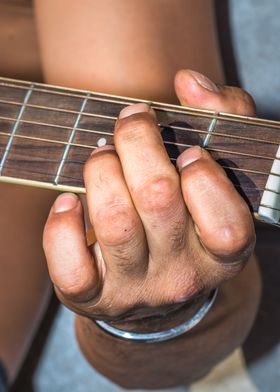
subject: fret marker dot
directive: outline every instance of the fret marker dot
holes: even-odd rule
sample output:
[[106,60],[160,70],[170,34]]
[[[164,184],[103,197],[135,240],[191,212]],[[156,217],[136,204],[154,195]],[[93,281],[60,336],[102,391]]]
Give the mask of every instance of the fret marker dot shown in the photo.
[[102,147],[106,145],[107,141],[106,138],[100,138],[99,140],[98,138],[97,145],[98,147]]

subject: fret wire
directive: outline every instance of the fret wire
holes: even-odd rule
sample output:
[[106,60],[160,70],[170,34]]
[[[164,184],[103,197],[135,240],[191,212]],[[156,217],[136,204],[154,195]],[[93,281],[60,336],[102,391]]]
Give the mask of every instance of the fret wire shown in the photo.
[[[267,191],[269,191],[275,194],[279,194],[280,196],[280,192],[267,188],[252,187],[242,186],[233,182],[233,185],[237,188],[239,188],[249,190],[254,190],[262,192]],[[67,161],[68,164],[73,164],[84,165],[87,159],[83,160],[74,160],[72,159]],[[17,152],[16,155],[25,158],[29,158],[30,154],[23,152]],[[48,157],[47,161],[51,163],[59,163],[60,161],[61,160],[49,159]],[[36,153],[36,158],[39,158],[46,159],[46,155],[40,155]],[[73,177],[71,177],[72,179],[79,180],[79,178]],[[4,151],[6,150],[0,147],[0,152],[4,150]],[[176,159],[174,158],[170,158],[170,160],[176,161]],[[97,145],[92,147],[97,148]],[[227,168],[226,166],[222,166],[222,167]],[[9,159],[6,160],[9,161]]]
[[[274,144],[279,145],[280,143],[279,141],[275,141],[255,138],[245,137],[241,136],[237,136],[215,132],[215,136],[222,136],[226,138],[231,138],[235,139],[266,143],[267,144]],[[79,111],[51,107],[31,104],[27,104],[26,106],[36,109],[47,110],[58,112],[61,112],[67,114],[73,114],[78,115]],[[177,126],[161,124],[158,124],[159,127],[164,127],[164,128],[168,127],[174,129],[186,131],[203,133],[208,135],[210,130],[206,131]],[[83,115],[88,117],[105,119],[107,120],[116,121],[119,117],[99,114],[94,113],[90,113],[84,112]],[[22,104],[12,101],[0,100],[0,104],[1,103],[19,106]],[[6,117],[0,117],[0,118],[8,120],[14,120]],[[211,119],[214,120],[222,119],[219,117]],[[83,128],[78,128],[79,131],[84,130]],[[22,120],[22,122],[27,122],[27,120]],[[52,126],[52,124],[47,124],[47,126]],[[68,126],[64,128],[69,128]]]
[[25,96],[16,120],[13,127],[12,132],[9,136],[9,140],[8,140],[6,148],[0,163],[0,176],[2,175],[2,171],[10,149],[19,124],[19,122],[23,114],[26,107],[28,101],[31,95],[32,91],[32,86],[34,85],[31,85],[31,88],[27,90],[27,92]]
[[[226,169],[231,169],[231,170],[244,172],[258,174],[267,176],[272,174],[277,177],[280,177],[280,174],[275,173],[271,172],[269,173],[250,169],[236,168],[220,165],[222,167]],[[33,137],[21,135],[14,135],[15,138],[19,138],[33,140],[47,142],[58,144],[68,145],[67,144],[67,142],[60,141],[48,139]],[[76,143],[72,143],[69,145],[73,146],[91,149],[95,149],[99,147],[96,146],[90,145],[85,145]],[[1,135],[9,136],[11,134],[3,132],[0,132],[0,136]],[[170,160],[176,161],[176,158],[171,158],[169,157]],[[184,146],[189,147],[193,147],[193,145],[187,145],[187,144]]]
[[58,167],[58,169],[56,175],[54,179],[54,184],[58,185],[58,180],[61,174],[65,161],[66,160],[69,153],[70,148],[75,136],[76,129],[80,121],[82,113],[83,112],[87,102],[89,95],[88,93],[85,99],[84,97],[79,113],[80,114],[78,114],[68,140],[60,163]]
[[217,118],[219,115],[218,111],[216,114],[215,112],[215,118],[213,118],[207,130],[207,134],[203,142],[202,147],[204,148],[208,147],[210,140],[211,137],[214,131],[217,124]]
[[[35,84],[41,88],[35,87],[31,88],[35,91],[52,94],[77,98],[84,98],[84,94],[88,92],[97,96],[95,97],[91,95],[90,100],[92,100],[110,103],[128,105],[137,102],[141,102],[150,104],[151,102],[147,100],[116,96],[112,95],[86,91],[86,90],[71,89],[57,86],[40,84],[39,82]],[[230,122],[238,122],[243,124],[258,125],[264,125],[270,128],[280,128],[280,121],[269,120],[234,114],[226,113],[219,113],[219,120],[222,120]],[[215,111],[179,106],[171,104],[155,102],[152,102],[152,107],[158,110],[167,111],[175,113],[188,114],[195,116],[199,115],[202,117],[213,118]],[[27,87],[5,82],[8,78],[0,78],[0,85],[17,89],[27,89]],[[73,90],[78,92],[81,94],[73,94]],[[30,84],[30,82],[19,81],[22,83]],[[63,91],[57,91],[58,88]],[[67,91],[71,91],[71,93],[65,92]]]

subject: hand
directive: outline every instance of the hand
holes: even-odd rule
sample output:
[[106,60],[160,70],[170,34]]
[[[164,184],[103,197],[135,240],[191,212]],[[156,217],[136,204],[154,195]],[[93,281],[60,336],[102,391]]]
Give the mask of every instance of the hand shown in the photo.
[[[44,247],[51,277],[59,297],[64,304],[80,314],[111,321],[133,319],[166,313],[178,305],[198,297],[203,298],[209,291],[235,275],[242,269],[253,251],[255,240],[254,228],[250,212],[245,202],[236,191],[223,170],[206,151],[198,147],[189,148],[179,156],[177,162],[178,171],[171,165],[163,144],[154,113],[147,105],[137,104],[126,108],[121,112],[115,128],[115,148],[108,146],[95,150],[86,164],[84,172],[89,216],[98,241],[93,250],[87,247],[81,201],[77,196],[70,194],[60,195],[51,210],[44,232]],[[254,115],[255,107],[250,95],[237,88],[216,86],[202,75],[189,71],[181,71],[176,75],[175,86],[179,100],[184,105],[246,115]]]

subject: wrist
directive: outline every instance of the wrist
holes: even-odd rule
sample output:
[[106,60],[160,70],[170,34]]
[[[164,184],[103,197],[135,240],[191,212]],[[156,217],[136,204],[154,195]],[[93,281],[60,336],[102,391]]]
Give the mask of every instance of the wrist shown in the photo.
[[165,306],[155,309],[143,310],[143,314],[141,318],[141,312],[137,311],[137,315],[130,314],[117,320],[105,321],[108,326],[124,331],[142,333],[154,333],[168,330],[184,323],[192,318],[206,302],[209,296],[209,293],[199,296],[187,302]]

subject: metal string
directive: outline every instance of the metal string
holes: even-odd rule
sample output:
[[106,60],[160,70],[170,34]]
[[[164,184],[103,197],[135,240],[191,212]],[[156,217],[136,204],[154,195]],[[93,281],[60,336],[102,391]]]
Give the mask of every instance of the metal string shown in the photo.
[[[34,85],[31,89],[31,82],[20,81],[20,83],[25,83],[28,87],[16,84],[14,84],[15,80],[9,80],[14,83],[6,82],[10,79],[0,77],[0,85],[21,90],[32,89],[33,91],[62,96],[78,98],[84,99],[86,93],[90,94],[89,100],[124,105],[134,104],[132,103],[141,102],[151,104],[151,102],[143,99],[136,99],[125,97],[120,97],[112,95],[92,92],[85,90],[70,89],[61,87],[36,83],[37,87]],[[189,114],[194,116],[198,116],[212,118],[216,118],[215,116],[216,112],[211,110],[193,108],[189,107],[183,107],[165,103],[152,102],[152,107],[156,109],[181,114]],[[219,120],[255,125],[265,125],[270,128],[280,128],[280,121],[269,120],[251,117],[227,113],[219,113]],[[57,91],[58,87],[61,91]],[[77,93],[73,93],[73,91],[77,91]],[[95,93],[95,96],[90,95]]]
[[[243,140],[258,142],[269,144],[274,144],[279,145],[280,141],[268,140],[263,139],[240,136],[229,135],[215,131],[214,136]],[[47,110],[69,114],[79,115],[79,111],[59,108],[41,105],[27,104],[24,106],[36,109]],[[171,125],[158,124],[159,127],[165,127],[180,130],[192,132],[201,133],[209,135],[209,130],[204,130],[206,131],[201,130],[184,127]],[[92,113],[83,112],[83,116],[95,118],[99,118],[107,120],[115,121],[119,118],[115,116],[110,116],[102,114]],[[22,106],[22,103],[12,101],[0,100],[0,104],[1,103],[13,106]],[[209,118],[220,120],[222,119],[222,116],[217,116],[215,117],[211,117]],[[8,120],[13,120],[13,118],[5,117],[0,117],[3,119]],[[47,122],[47,126],[53,126],[53,124],[48,124]],[[77,130],[84,130],[82,127]],[[23,120],[26,122],[28,120]]]
[[[273,190],[267,189],[269,188],[247,187],[241,186],[238,184],[233,183],[234,187],[236,188],[240,188],[244,190],[252,190],[264,192],[265,191],[269,191],[279,195],[280,193]],[[54,173],[48,172],[44,172],[36,170],[36,171],[24,168],[26,169],[21,170],[26,173],[43,175],[47,175],[53,179],[54,175]],[[60,178],[65,179],[66,182],[70,179],[82,184],[83,184],[83,180],[80,178],[68,175],[64,175],[62,174],[61,173]],[[8,169],[12,170],[11,164],[12,166],[13,160],[11,159],[7,159],[5,164],[5,168]],[[84,165],[85,161],[73,160],[71,160],[67,162],[70,163]],[[60,160],[48,159],[48,163],[53,163],[57,164],[61,161]],[[280,209],[262,204],[262,206],[273,210],[280,211]],[[19,153],[17,153],[17,156],[25,157],[29,157],[29,154]],[[36,157],[41,158],[46,158],[45,156],[36,154]],[[221,166],[229,169],[237,170],[237,168],[230,168],[225,166]],[[0,152],[1,151],[5,150],[2,148],[0,148]],[[93,146],[93,148],[97,148],[97,146]],[[1,165],[0,169],[4,168]],[[174,157],[173,160],[175,160]],[[18,173],[18,168],[17,171]]]
[[[99,148],[96,146],[77,143],[68,143],[68,142],[42,138],[23,135],[14,135],[15,138],[25,139],[30,140],[46,142],[55,144],[68,145],[75,147],[79,147],[87,149],[94,149]],[[270,173],[251,169],[241,168],[237,168],[226,166],[224,166],[220,165],[224,168],[245,172],[263,175],[269,176],[268,175],[272,174],[280,178],[280,174],[275,173],[271,172]],[[10,136],[10,133],[2,132],[0,132],[0,135],[9,136]],[[186,144],[184,146],[188,147],[192,147],[194,145],[190,145]],[[216,151],[213,149],[209,148],[206,150],[211,151]],[[176,158],[169,158],[172,160],[176,161]],[[239,152],[235,154],[239,155]],[[219,150],[222,151],[224,150]],[[230,152],[233,153],[235,152]]]
[[[276,160],[280,160],[280,158],[262,155],[245,153],[244,152],[218,149],[210,147],[204,147],[204,149],[214,152],[218,152],[237,155],[254,158],[261,159]],[[27,120],[19,120],[19,122],[35,125],[46,127],[60,128],[67,130],[72,130],[72,127],[65,126],[53,124],[39,122]],[[114,136],[114,132],[103,132],[91,129],[86,129],[78,127],[74,129],[78,132],[83,132],[95,134],[99,134],[102,136]],[[163,139],[163,143],[167,144],[182,147],[192,147],[193,145],[181,143],[173,142]],[[188,128],[183,128],[185,131],[198,133],[209,134],[209,132],[196,129]],[[16,121],[14,118],[0,116],[0,120],[11,121]],[[239,137],[237,139],[257,141],[264,142],[260,139],[255,139]],[[218,135],[219,136],[227,136],[222,134],[219,135],[215,132],[214,136]],[[161,127],[168,127],[163,125],[157,124]],[[178,127],[168,126],[170,128],[176,128]],[[278,145],[277,142],[273,143]],[[37,140],[41,140],[38,137]],[[34,140],[36,139],[34,136]],[[56,142],[55,140],[52,142]]]
[[[31,140],[46,142],[55,144],[68,145],[75,147],[79,147],[87,149],[94,149],[99,148],[96,146],[77,143],[68,143],[68,142],[42,138],[29,136],[21,135],[14,135],[14,138],[17,138]],[[272,174],[280,178],[280,174],[275,173],[271,172],[270,173],[251,169],[236,168],[227,166],[224,166],[220,165],[224,168],[245,172],[263,175],[269,176],[268,175]],[[10,136],[10,133],[2,132],[0,132],[0,135],[9,136]],[[192,145],[187,145],[183,145],[187,147],[192,147]],[[169,158],[172,160],[176,161],[176,158]],[[214,151],[214,150],[210,148],[209,151]],[[239,155],[238,152],[237,155]]]
[[[275,194],[279,194],[280,196],[280,192],[267,188],[260,188],[255,186],[255,187],[242,186],[233,182],[233,185],[238,188],[249,190],[254,190],[262,192],[267,191],[269,191]],[[61,163],[59,159],[53,159],[49,158],[49,156],[38,154],[36,151],[36,158],[47,159],[47,162],[57,164]],[[68,159],[67,162],[69,164],[73,164],[84,165],[86,161],[86,160]],[[29,158],[30,154],[27,152],[22,151],[24,152],[17,151],[15,155],[24,158]],[[80,181],[80,178],[74,177],[70,177],[73,179]],[[0,152],[4,152],[6,148],[0,148]],[[174,158],[168,158],[171,159],[169,160],[176,161],[176,159]],[[224,168],[228,168],[230,167],[219,165]],[[93,148],[97,148],[99,146],[93,146]],[[235,170],[239,168],[234,168]],[[12,161],[12,159],[9,160]]]

